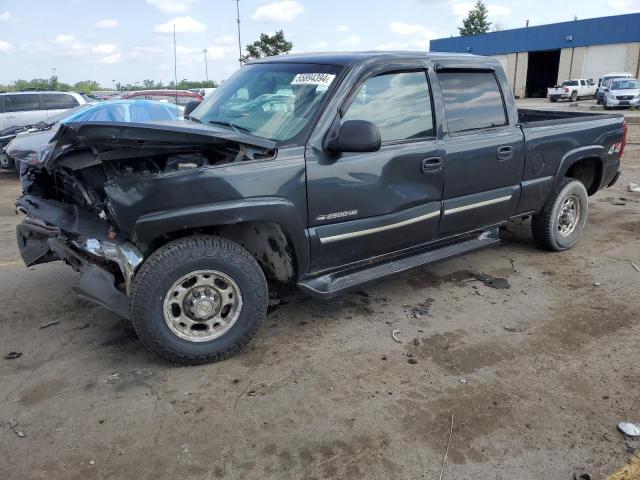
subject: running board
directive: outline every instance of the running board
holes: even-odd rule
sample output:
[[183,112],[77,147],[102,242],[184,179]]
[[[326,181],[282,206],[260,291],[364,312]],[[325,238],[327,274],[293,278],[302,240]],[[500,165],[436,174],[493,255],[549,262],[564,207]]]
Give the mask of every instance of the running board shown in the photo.
[[399,274],[422,266],[456,257],[486,247],[500,243],[498,227],[482,232],[476,236],[469,239],[438,248],[378,264],[365,268],[335,272],[304,280],[298,283],[298,287],[307,294],[317,298],[328,299],[369,283]]

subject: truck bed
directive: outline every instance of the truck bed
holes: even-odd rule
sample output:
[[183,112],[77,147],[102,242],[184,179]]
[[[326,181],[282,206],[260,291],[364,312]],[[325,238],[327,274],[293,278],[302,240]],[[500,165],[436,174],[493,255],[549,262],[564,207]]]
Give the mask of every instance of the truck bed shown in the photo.
[[618,118],[624,116],[621,114],[609,114],[590,112],[573,112],[553,110],[527,109],[518,109],[518,114],[519,122],[523,128],[570,123],[582,122],[592,120],[599,120],[607,118]]

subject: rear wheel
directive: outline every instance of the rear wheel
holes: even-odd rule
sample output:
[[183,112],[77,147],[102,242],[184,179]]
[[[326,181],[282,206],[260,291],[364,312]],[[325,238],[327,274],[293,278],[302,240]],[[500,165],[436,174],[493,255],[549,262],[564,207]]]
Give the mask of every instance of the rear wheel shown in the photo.
[[142,266],[134,281],[132,300],[132,317],[133,325],[141,341],[147,348],[167,361],[183,365],[192,365],[220,361],[237,353],[254,337],[266,314],[268,295],[267,283],[260,266],[251,254],[239,245],[226,239],[212,236],[193,236],[174,241],[155,251]]
[[588,194],[582,182],[571,178],[566,178],[552,194],[548,207],[538,215],[534,215],[532,219],[532,230],[534,239],[538,247],[553,251],[562,251],[572,247],[579,239],[587,219],[588,209]]
[[555,98],[551,97],[550,100],[553,104],[554,103],[557,102],[557,98]]
[[571,95],[570,99],[572,102],[576,102],[578,98],[578,96],[577,91],[573,91]]

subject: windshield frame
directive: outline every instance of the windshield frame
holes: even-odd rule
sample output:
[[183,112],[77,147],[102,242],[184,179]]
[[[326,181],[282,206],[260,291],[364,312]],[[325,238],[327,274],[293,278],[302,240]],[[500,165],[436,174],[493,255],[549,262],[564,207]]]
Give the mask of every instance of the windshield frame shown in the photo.
[[[253,133],[245,133],[258,138],[262,138],[276,143],[278,147],[295,146],[305,146],[320,117],[324,113],[328,103],[334,95],[349,70],[348,66],[330,63],[278,61],[259,61],[249,63],[243,66],[211,93],[205,99],[189,116],[191,120],[213,128],[220,128],[209,124],[204,114],[198,115],[200,109],[205,112],[203,108],[213,104],[218,101],[223,102],[227,101],[235,92],[223,99],[220,98],[226,94],[225,84],[231,81],[247,67],[271,66],[275,65],[290,66],[302,66],[309,70],[315,66],[328,71],[324,72],[335,76],[307,121],[298,132],[288,139],[275,139]],[[244,128],[241,124],[237,127]],[[219,119],[224,118],[220,115]]]

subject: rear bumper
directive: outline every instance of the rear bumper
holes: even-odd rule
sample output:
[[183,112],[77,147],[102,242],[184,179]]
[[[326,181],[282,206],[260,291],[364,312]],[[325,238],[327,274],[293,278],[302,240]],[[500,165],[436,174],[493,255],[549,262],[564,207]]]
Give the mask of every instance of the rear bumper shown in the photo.
[[569,99],[571,95],[564,93],[560,94],[550,94],[549,93],[548,98],[552,100],[565,99]]
[[[16,227],[17,241],[21,256],[27,266],[59,260],[62,260],[80,273],[80,281],[76,290],[79,295],[101,305],[122,317],[129,318],[129,298],[132,282],[136,271],[144,258],[134,245],[126,241],[114,241],[95,235],[97,231],[87,230],[91,234],[71,233],[60,226],[78,227],[81,223],[77,219],[72,219],[49,201],[39,199],[30,203],[23,197],[17,204],[18,208],[29,215]],[[40,216],[34,217],[34,212]],[[52,218],[58,222],[52,223]],[[27,210],[24,205],[31,207]]]

